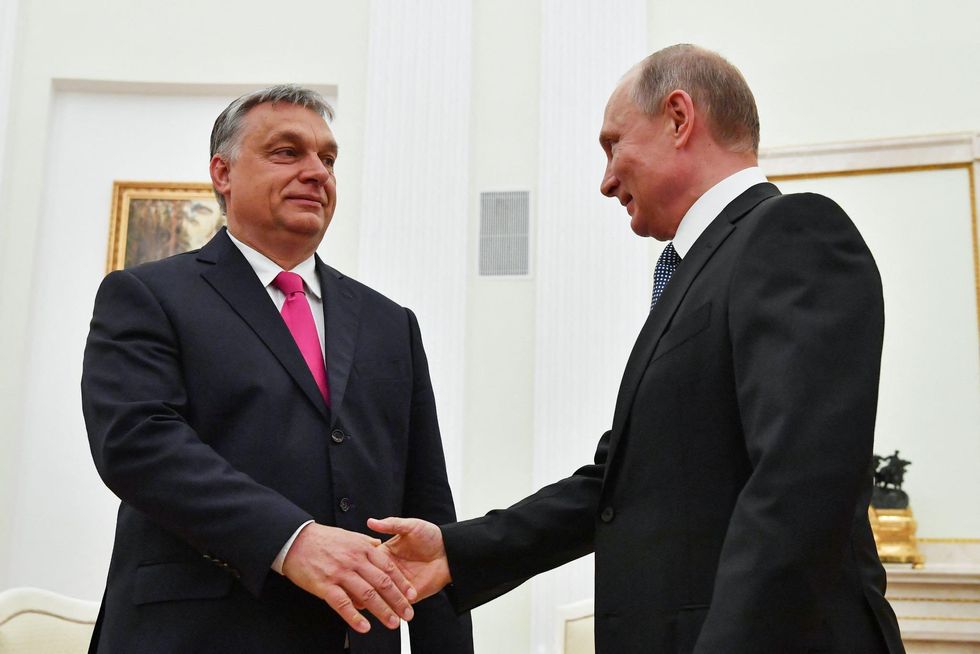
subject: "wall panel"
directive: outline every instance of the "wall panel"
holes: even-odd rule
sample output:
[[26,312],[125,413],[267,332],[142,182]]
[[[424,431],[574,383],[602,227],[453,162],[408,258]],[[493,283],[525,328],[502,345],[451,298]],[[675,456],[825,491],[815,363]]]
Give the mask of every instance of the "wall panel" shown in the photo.
[[457,496],[460,490],[459,476],[462,465],[462,435],[467,243],[471,34],[471,3],[452,0],[433,0],[409,4],[398,0],[372,0],[367,70],[367,105],[358,274],[361,280],[418,313],[438,405],[450,479]]

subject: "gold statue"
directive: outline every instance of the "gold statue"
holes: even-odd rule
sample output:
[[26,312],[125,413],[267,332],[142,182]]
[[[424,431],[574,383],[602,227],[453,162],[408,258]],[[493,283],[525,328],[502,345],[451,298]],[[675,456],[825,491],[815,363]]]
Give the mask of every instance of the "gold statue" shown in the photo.
[[883,563],[911,563],[914,568],[923,567],[925,558],[918,549],[916,537],[916,522],[910,509],[908,496],[901,488],[904,478],[905,470],[911,462],[900,458],[898,449],[892,456],[884,457],[874,454],[874,486],[869,515],[879,557]]

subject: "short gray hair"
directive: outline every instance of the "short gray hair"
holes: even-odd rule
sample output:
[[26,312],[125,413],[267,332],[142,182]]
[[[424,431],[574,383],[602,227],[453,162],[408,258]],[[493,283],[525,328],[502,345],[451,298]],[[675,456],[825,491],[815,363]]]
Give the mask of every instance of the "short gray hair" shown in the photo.
[[663,102],[669,93],[678,89],[686,91],[699,109],[706,115],[709,128],[714,138],[733,151],[758,153],[760,125],[754,97],[740,71],[719,54],[690,44],[677,44],[658,51],[647,57],[636,67],[637,77],[631,92],[631,98],[646,114],[657,115],[663,111]]
[[[230,161],[236,158],[241,142],[241,134],[245,116],[255,106],[265,103],[285,103],[300,106],[315,112],[326,120],[333,120],[334,111],[330,104],[316,91],[294,84],[281,84],[261,89],[241,96],[228,105],[216,119],[210,136],[210,156],[220,155]],[[226,211],[225,201],[222,195],[215,188],[215,194],[222,213]]]

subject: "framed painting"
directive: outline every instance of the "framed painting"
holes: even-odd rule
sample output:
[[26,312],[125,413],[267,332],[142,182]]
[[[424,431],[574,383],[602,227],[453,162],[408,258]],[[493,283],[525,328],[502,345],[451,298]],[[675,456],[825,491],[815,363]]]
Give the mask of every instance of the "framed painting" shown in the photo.
[[107,266],[108,272],[155,260],[201,247],[226,223],[210,183],[191,183],[115,181],[113,187]]

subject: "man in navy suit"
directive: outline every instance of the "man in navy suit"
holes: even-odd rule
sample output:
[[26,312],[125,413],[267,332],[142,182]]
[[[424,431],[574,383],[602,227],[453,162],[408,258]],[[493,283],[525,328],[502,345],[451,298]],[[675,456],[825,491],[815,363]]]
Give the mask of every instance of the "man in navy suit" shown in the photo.
[[656,266],[652,307],[626,366],[610,430],[600,439],[594,463],[507,509],[473,520],[439,527],[420,520],[392,519],[368,524],[396,537],[384,545],[399,557],[424,595],[451,582],[455,605],[464,610],[490,600],[535,574],[595,551],[595,643],[599,653],[791,654],[809,652],[896,654],[903,651],[895,616],[884,597],[885,579],[866,514],[872,487],[870,471],[883,329],[883,306],[879,272],[860,234],[840,207],[818,194],[781,195],[757,167],[759,122],[753,95],[738,70],[716,53],[681,44],[656,52],[628,72],[608,101],[599,140],[608,161],[600,190],[625,206],[634,233],[670,241]]
[[415,653],[471,653],[470,618],[456,615],[443,594],[411,607],[416,591],[364,527],[367,516],[379,514],[420,515],[441,523],[455,519],[425,354],[414,314],[323,263],[315,253],[335,211],[337,144],[326,121],[333,111],[317,93],[287,84],[236,99],[217,119],[211,139],[211,178],[229,226],[199,250],[107,275],[98,293],[85,354],[82,383],[83,408],[95,465],[108,487],[122,499],[105,594],[92,645],[96,652],[399,652],[399,618],[408,620]]

